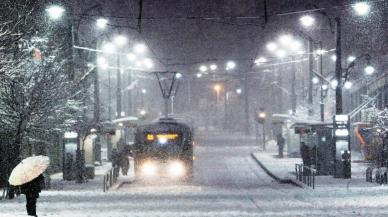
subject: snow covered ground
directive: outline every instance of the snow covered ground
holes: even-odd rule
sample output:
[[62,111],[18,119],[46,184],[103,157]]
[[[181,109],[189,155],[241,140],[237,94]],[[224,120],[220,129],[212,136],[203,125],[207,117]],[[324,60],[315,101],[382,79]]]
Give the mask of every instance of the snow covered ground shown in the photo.
[[[136,182],[132,184],[125,184],[119,189],[105,193],[100,190],[87,187],[74,190],[68,188],[56,190],[44,191],[38,201],[38,215],[52,217],[56,216],[77,217],[158,217],[203,216],[207,217],[214,216],[236,217],[247,216],[365,216],[386,216],[388,212],[388,188],[384,186],[372,186],[368,187],[355,185],[348,188],[341,186],[321,187],[314,190],[308,188],[304,189],[285,184],[280,184],[271,179],[257,164],[250,155],[252,151],[257,151],[256,146],[241,144],[233,144],[220,140],[202,140],[195,149],[197,159],[195,163],[195,171],[193,183],[175,182],[167,180],[161,180],[148,184],[141,182]],[[24,203],[24,197],[20,197],[15,200],[9,201],[0,201],[0,217],[6,217],[25,216]]]

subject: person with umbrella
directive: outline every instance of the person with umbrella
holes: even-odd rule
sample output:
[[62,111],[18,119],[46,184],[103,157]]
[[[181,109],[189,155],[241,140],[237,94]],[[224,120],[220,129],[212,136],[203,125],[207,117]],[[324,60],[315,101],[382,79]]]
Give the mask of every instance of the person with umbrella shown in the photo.
[[20,186],[21,194],[25,194],[26,198],[26,204],[27,214],[31,216],[37,216],[36,213],[36,206],[37,198],[39,198],[39,193],[41,192],[43,183],[44,183],[44,178],[42,174],[39,175],[39,176],[31,181],[24,184]]
[[44,181],[43,173],[47,168],[49,164],[49,158],[45,156],[34,156],[25,159],[18,164],[13,170],[10,176],[8,182],[9,180],[10,185],[20,187],[22,194],[25,194],[26,198],[26,202],[27,214],[30,216],[36,216],[36,203],[42,188]]

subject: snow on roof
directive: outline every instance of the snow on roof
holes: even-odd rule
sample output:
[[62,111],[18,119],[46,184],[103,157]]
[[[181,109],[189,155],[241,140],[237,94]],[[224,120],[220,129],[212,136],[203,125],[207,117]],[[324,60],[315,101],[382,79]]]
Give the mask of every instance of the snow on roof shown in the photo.
[[127,117],[120,118],[113,120],[112,119],[112,123],[128,122],[131,121],[138,121],[139,119],[139,118],[131,116],[129,116]]

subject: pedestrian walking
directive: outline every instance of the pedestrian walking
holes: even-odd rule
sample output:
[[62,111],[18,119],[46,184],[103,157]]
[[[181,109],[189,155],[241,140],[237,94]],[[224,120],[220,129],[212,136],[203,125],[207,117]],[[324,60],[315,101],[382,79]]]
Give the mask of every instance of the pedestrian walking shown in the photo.
[[37,198],[39,198],[39,194],[44,186],[44,178],[42,174],[45,172],[48,167],[50,162],[49,158],[46,156],[32,156],[34,157],[29,157],[21,161],[12,171],[8,181],[10,185],[21,188],[20,189],[21,194],[25,194],[26,198],[26,204],[27,214],[30,216],[36,216],[36,206]]
[[285,141],[284,137],[280,134],[278,134],[277,137],[278,153],[279,158],[283,158],[283,153],[285,142]]
[[30,216],[37,216],[36,212],[36,208],[37,198],[39,198],[39,194],[44,186],[44,178],[42,174],[36,178],[31,181],[20,186],[20,188],[21,194],[25,194],[26,198],[26,204],[27,214]]

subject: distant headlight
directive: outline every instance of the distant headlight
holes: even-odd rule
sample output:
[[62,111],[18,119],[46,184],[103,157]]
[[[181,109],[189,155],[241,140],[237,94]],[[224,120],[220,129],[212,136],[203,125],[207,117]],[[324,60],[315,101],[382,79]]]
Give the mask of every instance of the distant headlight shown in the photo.
[[147,176],[155,176],[157,173],[157,166],[155,165],[156,164],[150,161],[145,162],[142,166],[141,169],[142,174],[146,175]]
[[181,177],[185,175],[185,167],[183,163],[179,161],[174,161],[170,163],[169,162],[168,169],[168,173],[170,177],[176,178]]

